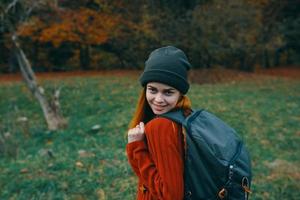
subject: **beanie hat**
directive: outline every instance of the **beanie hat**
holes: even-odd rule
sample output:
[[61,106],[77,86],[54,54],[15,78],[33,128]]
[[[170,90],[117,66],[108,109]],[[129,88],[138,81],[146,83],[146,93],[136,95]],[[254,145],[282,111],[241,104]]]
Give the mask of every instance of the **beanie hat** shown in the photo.
[[149,57],[145,63],[145,68],[143,72],[140,77],[140,82],[142,86],[146,86],[147,83],[152,82],[158,82],[166,84],[175,88],[181,92],[182,94],[186,94],[189,88],[189,84],[187,80],[187,71],[192,67],[188,60],[184,52],[181,50],[173,46],[167,46],[165,47],[159,48],[153,51],[149,56]]

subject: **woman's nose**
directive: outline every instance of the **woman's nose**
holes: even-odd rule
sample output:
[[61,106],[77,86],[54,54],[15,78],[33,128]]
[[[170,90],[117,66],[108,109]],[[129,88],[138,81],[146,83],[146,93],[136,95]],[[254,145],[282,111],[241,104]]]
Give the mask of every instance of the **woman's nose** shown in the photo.
[[163,98],[162,94],[158,93],[155,97],[155,101],[159,103],[159,102],[163,102]]

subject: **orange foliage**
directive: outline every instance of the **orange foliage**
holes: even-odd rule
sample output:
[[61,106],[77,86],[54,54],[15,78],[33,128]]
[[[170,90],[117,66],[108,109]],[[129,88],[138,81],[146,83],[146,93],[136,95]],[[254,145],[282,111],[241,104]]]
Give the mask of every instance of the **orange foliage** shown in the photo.
[[34,40],[37,40],[41,42],[51,42],[55,46],[59,46],[63,42],[77,42],[83,44],[100,44],[104,43],[111,37],[115,34],[118,29],[118,25],[122,23],[120,17],[106,14],[98,12],[86,8],[82,8],[78,10],[65,10],[58,12],[58,20],[53,20],[47,25],[38,18],[37,17],[33,18],[27,23],[23,25],[20,29],[19,34],[22,36],[30,37]]
[[39,39],[39,35],[43,28],[44,29],[46,26],[47,25],[43,22],[37,17],[32,17],[30,21],[28,21],[22,25],[18,27],[18,31],[17,29],[18,34],[25,37],[29,37],[33,40],[37,40]]

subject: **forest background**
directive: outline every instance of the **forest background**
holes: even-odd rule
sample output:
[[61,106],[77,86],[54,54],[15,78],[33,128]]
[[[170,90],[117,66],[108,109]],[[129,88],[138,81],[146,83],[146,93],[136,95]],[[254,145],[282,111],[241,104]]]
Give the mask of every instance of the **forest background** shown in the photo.
[[[15,26],[16,32],[21,42],[21,46],[29,59],[35,71],[60,71],[83,70],[124,69],[141,69],[147,56],[153,49],[163,45],[173,45],[185,50],[194,68],[210,68],[216,66],[247,71],[254,71],[258,68],[268,68],[283,65],[297,65],[300,61],[299,52],[300,46],[299,41],[300,33],[299,1],[295,0],[203,0],[178,0],[174,1],[164,0],[129,0],[125,1],[111,0],[55,0],[37,1],[29,0],[23,1],[1,0],[1,4],[0,59],[0,73],[15,72],[19,69],[14,56],[9,26],[7,21]],[[14,7],[7,13],[3,12],[11,2],[15,2]],[[31,5],[29,15],[28,5]]]
[[[299,1],[294,0],[125,0],[0,0],[0,199],[18,200],[37,199],[64,199],[69,200],[96,199],[104,200],[135,199],[137,179],[128,163],[125,151],[127,141],[125,135],[141,88],[137,80],[149,53],[155,48],[165,45],[174,45],[185,51],[194,68],[190,74],[191,88],[188,95],[193,103],[193,108],[204,108],[218,116],[237,130],[251,154],[253,176],[251,200],[300,199],[300,161],[299,157],[300,131],[300,73],[299,39],[300,34]],[[265,75],[275,73],[276,77]],[[21,82],[20,73],[25,81]]]

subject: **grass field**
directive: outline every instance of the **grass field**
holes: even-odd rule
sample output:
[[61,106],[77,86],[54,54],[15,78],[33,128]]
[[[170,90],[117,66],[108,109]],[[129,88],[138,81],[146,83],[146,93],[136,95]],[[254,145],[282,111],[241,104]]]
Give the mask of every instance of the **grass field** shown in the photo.
[[[68,118],[69,127],[64,130],[53,132],[47,131],[39,105],[22,82],[5,83],[0,85],[0,199],[22,200],[35,199],[70,199],[131,200],[135,198],[136,180],[127,162],[125,151],[126,140],[125,135],[128,123],[134,110],[135,104],[140,87],[137,82],[135,76],[125,76],[121,78],[107,75],[91,77],[70,77],[58,80],[46,80],[41,83],[49,90],[62,85],[61,103],[64,115]],[[254,177],[252,188],[253,192],[250,199],[287,200],[300,199],[300,139],[300,80],[270,77],[261,77],[261,80],[218,84],[192,85],[189,95],[193,103],[193,108],[205,108],[214,113],[227,122],[239,132],[251,153]],[[97,124],[101,128],[95,131],[91,128]],[[26,122],[21,121],[25,116],[29,120]]]

